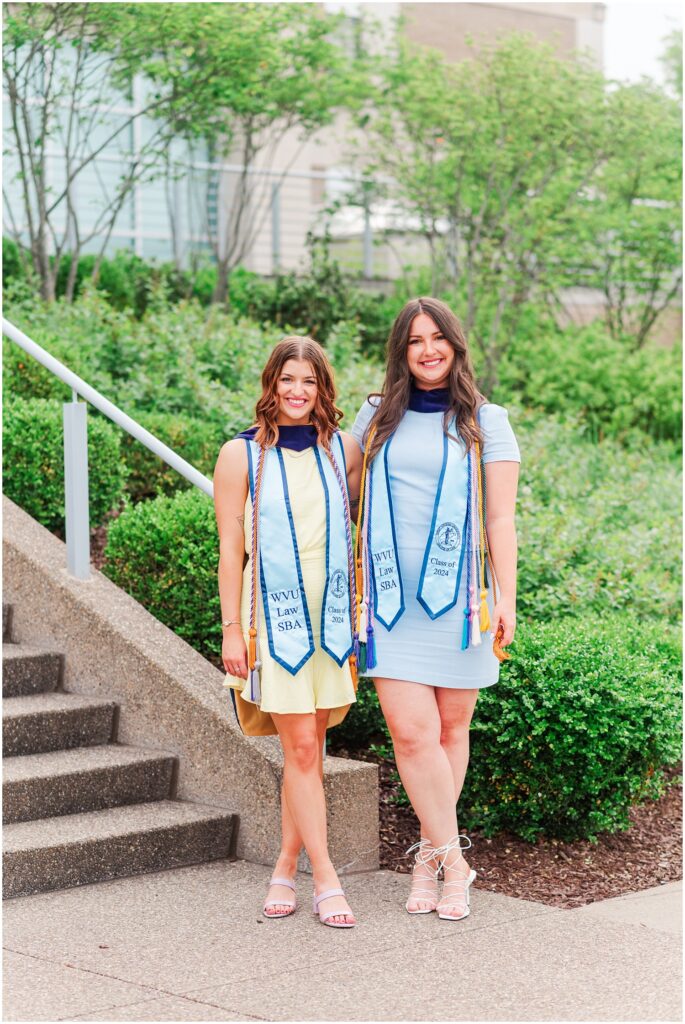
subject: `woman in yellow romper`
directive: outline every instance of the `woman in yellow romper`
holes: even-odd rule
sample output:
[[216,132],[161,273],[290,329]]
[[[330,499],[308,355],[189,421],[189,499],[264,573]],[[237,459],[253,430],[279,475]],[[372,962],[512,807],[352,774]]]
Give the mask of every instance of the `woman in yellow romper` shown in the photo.
[[220,540],[219,584],[223,631],[222,659],[243,731],[254,736],[277,732],[284,751],[281,848],[263,910],[268,918],[283,918],[295,912],[294,881],[299,853],[304,844],[314,873],[314,908],[324,924],[350,928],[355,922],[328,853],[322,759],[325,729],[340,722],[355,699],[356,676],[352,627],[355,602],[353,556],[350,529],[350,499],[357,499],[361,466],[360,449],[351,437],[339,432],[332,372],[322,348],[310,338],[284,338],[272,351],[262,374],[262,395],[256,406],[256,424],[222,447],[214,475],[215,504]]

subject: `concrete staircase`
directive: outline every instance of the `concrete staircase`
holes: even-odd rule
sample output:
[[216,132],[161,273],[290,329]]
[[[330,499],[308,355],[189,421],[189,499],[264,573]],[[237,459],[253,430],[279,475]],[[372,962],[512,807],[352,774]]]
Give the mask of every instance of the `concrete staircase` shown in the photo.
[[173,755],[116,743],[118,708],[115,701],[62,691],[63,654],[12,642],[12,608],[3,604],[3,897],[18,896],[227,857],[232,847],[237,817],[223,809],[174,800],[178,759]]

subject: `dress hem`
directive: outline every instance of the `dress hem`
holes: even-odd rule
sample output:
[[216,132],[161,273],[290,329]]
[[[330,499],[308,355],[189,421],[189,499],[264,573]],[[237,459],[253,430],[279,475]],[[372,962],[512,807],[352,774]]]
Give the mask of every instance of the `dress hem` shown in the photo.
[[292,709],[280,711],[274,707],[268,707],[263,703],[260,704],[246,696],[244,691],[245,685],[245,681],[241,679],[240,684],[226,681],[223,685],[225,689],[233,689],[237,691],[245,702],[257,706],[260,710],[266,714],[314,714],[319,710],[327,710],[332,711],[344,708],[349,708],[352,704],[356,703],[356,695],[353,693],[350,700],[343,703],[336,703],[331,705],[325,704],[316,705],[312,710],[294,711]]
[[407,678],[406,674],[400,675],[387,673],[371,672],[367,671],[362,674],[372,679],[381,678],[397,681],[407,682],[431,686],[438,688],[451,690],[472,689],[482,689],[498,684],[499,677],[488,681],[462,677],[457,680],[447,684],[443,680],[434,682],[426,679],[413,679]]

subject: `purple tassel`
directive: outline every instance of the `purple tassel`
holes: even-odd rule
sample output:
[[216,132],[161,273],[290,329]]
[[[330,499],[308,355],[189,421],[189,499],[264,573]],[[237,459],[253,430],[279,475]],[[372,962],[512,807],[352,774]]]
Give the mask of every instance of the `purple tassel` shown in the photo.
[[254,669],[249,669],[250,695],[251,700],[257,703],[261,702],[261,684],[260,677],[261,661],[256,661]]
[[469,646],[470,632],[470,608],[468,605],[464,610],[464,618],[462,639],[461,648],[462,650],[466,650]]
[[353,636],[353,652],[356,659],[359,664],[360,650],[359,634],[356,631]]
[[374,636],[374,630],[372,625],[369,625],[367,629],[366,656],[366,669],[372,669],[376,667],[375,645]]

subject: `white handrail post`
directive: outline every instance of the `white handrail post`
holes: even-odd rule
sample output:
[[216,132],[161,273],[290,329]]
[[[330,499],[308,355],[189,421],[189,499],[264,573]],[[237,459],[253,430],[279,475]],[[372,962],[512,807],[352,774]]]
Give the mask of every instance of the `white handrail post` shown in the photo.
[[71,401],[63,404],[64,445],[65,523],[68,571],[75,577],[85,580],[90,579],[90,546],[87,423],[87,403],[79,402],[77,393],[73,391]]

